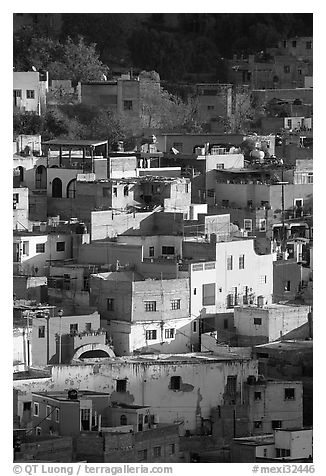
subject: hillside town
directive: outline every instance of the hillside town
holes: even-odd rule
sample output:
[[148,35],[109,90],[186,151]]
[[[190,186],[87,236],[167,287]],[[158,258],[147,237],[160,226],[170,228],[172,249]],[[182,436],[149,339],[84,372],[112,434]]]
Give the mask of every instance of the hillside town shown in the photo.
[[[209,35],[219,14],[129,14],[115,23],[129,20],[127,31],[131,43],[116,44],[110,53],[85,32],[98,19],[89,14],[78,14],[74,24],[69,14],[14,13],[13,136],[13,456],[14,462],[91,463],[311,463],[313,459],[313,42],[311,17],[292,20],[303,29],[293,30],[291,13],[278,37],[266,34],[266,44],[241,48],[239,42],[223,56],[212,55],[220,38]],[[178,30],[186,40],[196,34],[196,55],[208,56],[202,67],[193,58],[182,68],[174,49]],[[154,31],[152,48],[162,40],[162,50],[172,61],[142,62],[141,54],[147,55],[146,35]]]

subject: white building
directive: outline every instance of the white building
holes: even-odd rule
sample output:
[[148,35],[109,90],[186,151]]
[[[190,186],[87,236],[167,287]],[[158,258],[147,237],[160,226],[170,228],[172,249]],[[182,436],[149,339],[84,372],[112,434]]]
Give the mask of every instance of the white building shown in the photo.
[[239,345],[253,344],[259,344],[273,341],[280,338],[284,335],[308,322],[309,306],[298,305],[294,306],[275,304],[271,304],[261,307],[247,306],[234,308],[234,323],[239,339]]
[[36,112],[39,116],[45,111],[46,105],[46,93],[48,90],[48,76],[47,72],[28,71],[30,72],[13,72],[13,103],[14,111],[29,112]]
[[254,303],[270,304],[272,300],[273,284],[273,255],[256,255],[254,248],[254,241],[250,239],[222,242],[216,243],[216,257],[215,261],[191,264],[190,285],[191,315],[201,316],[232,312],[235,305]]

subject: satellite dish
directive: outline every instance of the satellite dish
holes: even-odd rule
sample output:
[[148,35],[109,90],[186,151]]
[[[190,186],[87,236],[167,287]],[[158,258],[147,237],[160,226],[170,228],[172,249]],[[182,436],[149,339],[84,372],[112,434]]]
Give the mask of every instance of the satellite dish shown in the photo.
[[171,150],[173,154],[177,155],[179,152],[178,150],[173,147],[172,146]]
[[33,65],[31,69],[35,72],[37,72],[37,70],[35,66],[34,67]]

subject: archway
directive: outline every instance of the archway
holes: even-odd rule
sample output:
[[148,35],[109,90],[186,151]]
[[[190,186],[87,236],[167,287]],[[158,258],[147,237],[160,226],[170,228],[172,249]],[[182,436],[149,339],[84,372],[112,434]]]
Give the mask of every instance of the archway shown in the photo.
[[40,165],[36,168],[35,175],[35,188],[38,189],[46,189],[47,187],[47,172],[45,166],[41,165]]
[[56,177],[52,182],[52,197],[55,198],[62,198],[62,182],[60,178]]
[[76,194],[76,179],[72,179],[67,185],[66,194],[67,198],[75,198]]
[[108,346],[104,344],[93,343],[83,345],[76,349],[75,353],[73,356],[72,360],[77,360],[85,358],[104,358],[115,357],[114,351]]

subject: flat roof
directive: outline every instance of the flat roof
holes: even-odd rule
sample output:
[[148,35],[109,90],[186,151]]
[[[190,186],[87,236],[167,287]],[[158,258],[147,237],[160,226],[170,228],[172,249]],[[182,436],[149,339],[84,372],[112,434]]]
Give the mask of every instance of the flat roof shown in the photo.
[[257,351],[267,349],[265,350],[271,349],[271,350],[275,349],[279,349],[283,350],[288,351],[311,349],[313,348],[313,340],[288,340],[284,341],[279,341],[258,345],[253,348]]
[[32,392],[33,395],[35,395],[47,398],[63,401],[75,402],[80,400],[80,397],[91,396],[109,396],[110,394],[111,393],[100,392],[85,390],[77,390],[77,397],[76,399],[72,399],[68,397],[68,391],[64,391],[44,392]]
[[108,140],[78,140],[58,139],[54,139],[48,141],[42,142],[42,145],[67,146],[70,147],[76,146],[77,147],[84,147],[97,146],[101,145],[108,144]]

